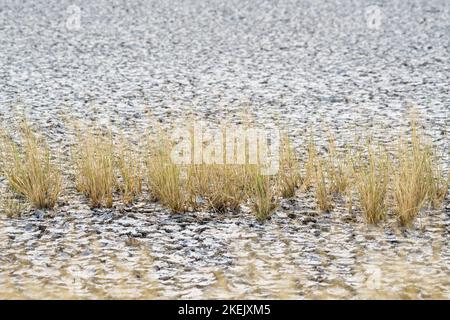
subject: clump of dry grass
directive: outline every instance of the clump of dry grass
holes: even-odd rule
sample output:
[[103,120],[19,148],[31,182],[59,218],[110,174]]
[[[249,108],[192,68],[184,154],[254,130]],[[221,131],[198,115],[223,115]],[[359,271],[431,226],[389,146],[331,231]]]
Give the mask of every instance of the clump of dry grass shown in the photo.
[[438,160],[436,156],[433,156],[431,164],[431,171],[429,177],[428,176],[429,182],[429,186],[428,199],[431,205],[435,209],[440,208],[442,204],[448,193],[450,182],[450,172],[447,176],[447,180],[444,176],[442,168],[438,163]]
[[356,186],[362,211],[366,221],[371,224],[375,224],[386,218],[386,203],[388,190],[389,176],[389,160],[388,153],[385,151],[376,153],[369,144],[367,151],[367,162],[363,161],[361,155],[357,163]]
[[227,209],[237,210],[243,202],[249,201],[252,212],[260,222],[268,218],[278,206],[277,189],[279,181],[279,176],[263,175],[261,164],[247,164],[239,165],[224,165],[229,167],[228,172],[222,175],[228,180],[225,181],[220,178],[220,175],[216,175],[211,180],[220,180],[224,183],[219,183],[213,194],[219,195],[224,192]]
[[62,188],[61,170],[57,165],[52,162],[50,149],[45,141],[37,137],[27,124],[24,122],[21,127],[21,141],[17,145],[10,137],[3,135],[1,140],[2,160],[2,173],[5,177],[11,190],[25,197],[30,204],[37,208],[53,208],[55,205]]
[[[245,173],[242,165],[206,163],[202,163],[198,164],[194,163],[182,165],[174,163],[171,158],[171,151],[174,146],[169,139],[163,130],[160,128],[149,144],[149,157],[147,163],[147,179],[150,190],[155,199],[170,207],[172,211],[179,212],[185,211],[189,209],[199,210],[204,209],[210,209],[220,211],[233,210],[237,210],[245,197],[245,188],[243,184],[243,180]],[[191,136],[190,139],[192,146],[194,142],[193,131],[194,121],[190,125]]]
[[294,196],[296,190],[302,182],[301,179],[299,162],[295,154],[294,148],[286,134],[282,140],[281,146],[280,159],[280,163],[278,175],[278,186],[280,190],[282,198],[290,198]]
[[[227,152],[233,152],[236,157],[236,151],[227,150],[226,143],[226,134],[227,136],[226,126],[223,126],[220,132],[223,138],[222,147],[222,159],[216,159],[215,163],[192,164],[188,166],[188,183],[187,185],[188,191],[194,201],[191,201],[193,207],[210,209],[222,212],[228,210],[237,211],[246,197],[246,192],[245,178],[247,174],[245,164],[226,163]],[[191,143],[193,146],[194,141],[193,134],[191,137]]]
[[[217,159],[212,163],[194,163],[192,153],[190,164],[179,164],[173,163],[170,152],[174,146],[161,127],[149,144],[149,155],[147,163],[147,179],[150,190],[154,198],[170,208],[173,212],[182,212],[189,209],[198,210],[206,209],[222,212],[229,210],[237,211],[244,202],[250,200],[252,209],[259,220],[269,216],[276,207],[275,185],[270,182],[277,181],[277,178],[262,177],[260,164],[249,164],[247,154],[245,163],[226,163],[227,156],[226,152],[231,152],[226,148],[225,141],[226,130],[223,131],[223,161]],[[193,144],[193,135],[191,129],[191,148]],[[286,171],[286,175],[288,178],[290,173]]]
[[111,133],[104,134],[99,130],[87,130],[84,132],[78,132],[77,137],[77,143],[72,155],[74,161],[76,172],[76,184],[77,190],[85,194],[90,200],[92,207],[112,207],[113,203],[113,194],[116,188],[117,184],[114,161],[114,147]]
[[[145,169],[139,152],[122,137],[116,149],[111,133],[104,134],[99,130],[78,131],[77,142],[72,155],[75,163],[77,189],[90,198],[92,207],[112,207],[114,191],[119,190],[124,203],[129,204],[142,192],[142,181],[146,180],[151,196],[175,212],[183,212],[187,210],[214,210],[222,212],[229,210],[238,210],[242,204],[248,202],[257,219],[264,220],[276,209],[279,196],[286,198],[295,196],[296,189],[301,185],[306,189],[313,187],[318,209],[329,212],[333,207],[331,195],[340,194],[346,198],[350,211],[353,204],[353,194],[357,195],[366,222],[375,224],[385,219],[387,214],[387,200],[393,200],[394,211],[402,225],[409,225],[427,203],[436,208],[440,207],[448,192],[450,176],[444,177],[434,147],[418,132],[417,125],[413,120],[411,138],[405,143],[402,139],[398,148],[394,170],[392,170],[388,153],[380,148],[376,150],[369,145],[365,155],[354,156],[349,150],[338,152],[332,135],[328,141],[328,153],[320,157],[312,137],[308,144],[304,180],[300,174],[300,165],[290,141],[286,135],[282,137],[278,173],[274,176],[263,176],[262,154],[258,154],[258,164],[249,164],[250,138],[245,143],[245,163],[235,164],[227,163],[226,132],[223,128],[223,162],[195,164],[176,164],[171,158],[174,145],[161,128],[148,145],[148,154],[145,159]],[[0,134],[0,170],[13,193],[4,198],[1,210],[12,216],[19,214],[24,208],[22,200],[26,200],[36,208],[50,208],[55,205],[62,188],[61,170],[51,159],[51,152],[44,140],[39,139],[25,123],[21,130],[21,140],[17,144],[6,134]],[[388,199],[388,192],[394,193],[392,199]],[[193,147],[193,132],[191,132],[191,143]],[[257,140],[258,148],[263,140]]]
[[446,191],[445,185],[441,185],[442,177],[433,159],[433,151],[431,143],[426,143],[423,137],[419,134],[416,122],[412,121],[411,136],[409,143],[401,142],[398,149],[398,163],[394,178],[394,192],[395,212],[398,216],[400,224],[406,226],[410,225],[425,204],[427,200],[437,203],[445,196]]
[[147,164],[147,183],[154,200],[160,201],[164,205],[168,207],[174,212],[183,212],[187,210],[189,202],[189,195],[186,189],[186,177],[182,177],[182,168],[173,162],[170,156],[172,146],[168,138],[161,132],[155,141],[149,140],[148,152],[149,152],[146,164]]
[[132,203],[137,196],[142,193],[142,182],[143,170],[139,154],[126,139],[122,136],[120,140],[117,157],[117,165],[121,180],[119,185],[124,203],[128,204]]
[[306,168],[305,177],[302,185],[304,189],[308,189],[314,185],[314,182],[316,174],[317,149],[314,142],[313,138],[311,137],[308,143],[307,148],[307,159],[305,167]]
[[210,186],[209,182],[210,176],[209,168],[203,164],[192,164],[187,167],[187,181],[186,183],[189,194],[189,204],[193,209],[198,210],[207,205],[207,197],[210,192]]
[[315,179],[314,177],[315,184],[315,188],[316,202],[319,209],[326,212],[330,211],[333,207],[331,199],[330,187],[327,181],[326,173],[324,169],[325,164],[323,159],[318,159],[315,170]]
[[348,154],[344,156],[336,151],[335,140],[331,135],[328,144],[328,160],[326,164],[327,175],[330,181],[330,192],[335,193],[345,194],[346,190],[350,184],[352,173],[351,159]]
[[246,195],[246,188],[245,181],[246,173],[244,165],[218,164],[200,164],[189,166],[188,173],[189,180],[188,185],[188,192],[196,199],[201,198],[206,203],[206,207],[222,212],[228,210],[236,211],[244,200]]
[[450,183],[450,179],[446,179],[444,178],[440,175],[441,171],[441,169],[437,169],[437,172],[434,173],[434,178],[432,182],[431,183],[431,187],[429,195],[429,199],[432,207],[435,209],[437,209],[441,207],[443,202],[447,195]]
[[330,162],[331,156],[326,160],[322,159],[318,154],[316,145],[312,136],[311,135],[307,147],[307,160],[305,166],[305,174],[302,184],[303,189],[308,189],[314,186],[316,204],[319,210],[327,212],[332,210],[333,206],[331,196],[332,191],[330,182],[330,174],[331,166]]
[[271,180],[270,176],[262,175],[261,173],[257,172],[253,177],[252,193],[250,198],[251,206],[252,211],[257,219],[260,221],[266,220],[273,212],[277,208],[278,202],[274,189],[271,185]]

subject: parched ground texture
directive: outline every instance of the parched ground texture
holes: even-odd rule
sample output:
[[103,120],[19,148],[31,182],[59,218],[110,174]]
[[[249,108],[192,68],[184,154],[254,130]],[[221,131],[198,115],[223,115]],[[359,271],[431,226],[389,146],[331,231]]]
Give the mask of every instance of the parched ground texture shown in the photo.
[[[68,122],[97,123],[123,131],[133,139],[140,139],[148,124],[148,113],[168,126],[192,113],[212,122],[228,117],[237,121],[242,110],[246,108],[262,124],[278,123],[287,129],[298,149],[302,150],[308,128],[313,127],[318,134],[329,128],[335,133],[339,145],[349,144],[356,135],[370,133],[381,142],[389,143],[407,128],[411,105],[419,110],[426,129],[443,155],[443,165],[448,168],[448,128],[450,73],[450,2],[445,0],[381,1],[208,0],[162,1],[32,1],[0,0],[0,117],[5,128],[14,131],[24,113],[33,127],[67,155],[74,138]],[[33,211],[27,216],[11,219],[0,214],[0,297],[53,298],[266,298],[450,298],[449,203],[447,199],[442,210],[425,211],[410,230],[403,230],[391,221],[377,227],[366,226],[359,213],[349,213],[340,204],[329,214],[318,213],[310,194],[302,194],[284,202],[269,222],[259,225],[250,214],[189,213],[174,216],[158,205],[142,199],[132,207],[117,207],[111,210],[90,210],[85,199],[70,190],[54,212]]]

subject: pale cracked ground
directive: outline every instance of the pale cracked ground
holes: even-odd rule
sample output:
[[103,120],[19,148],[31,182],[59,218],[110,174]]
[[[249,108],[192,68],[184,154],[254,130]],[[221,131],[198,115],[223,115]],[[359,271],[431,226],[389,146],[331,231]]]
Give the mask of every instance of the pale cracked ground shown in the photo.
[[[260,123],[280,122],[287,129],[301,152],[307,128],[313,126],[318,134],[328,127],[336,133],[339,144],[350,143],[357,133],[370,132],[380,141],[389,142],[406,128],[409,106],[417,105],[428,132],[443,153],[443,165],[448,167],[448,149],[450,2],[446,0],[422,1],[241,1],[24,1],[0,0],[0,115],[5,126],[13,130],[24,112],[34,127],[47,136],[53,147],[61,147],[66,156],[73,139],[67,120],[96,121],[123,130],[137,140],[145,130],[148,110],[163,124],[169,124],[192,111],[213,122],[228,116],[237,121],[243,108],[248,108]],[[402,230],[391,220],[377,228],[365,225],[358,210],[351,215],[340,204],[329,214],[317,213],[311,194],[299,194],[295,199],[285,201],[269,222],[259,225],[250,214],[189,213],[185,215],[172,215],[158,205],[142,200],[132,207],[90,211],[84,198],[69,188],[55,212],[33,212],[20,218],[10,219],[0,214],[0,297],[53,298],[209,298],[383,298],[450,298],[449,269],[449,199],[441,210],[424,212],[411,230]]]

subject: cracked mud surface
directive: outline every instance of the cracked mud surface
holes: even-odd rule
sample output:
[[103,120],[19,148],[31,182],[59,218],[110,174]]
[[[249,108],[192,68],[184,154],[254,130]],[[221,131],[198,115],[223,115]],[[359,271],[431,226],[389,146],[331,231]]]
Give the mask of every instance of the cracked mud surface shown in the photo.
[[[293,1],[113,1],[26,1],[0,0],[0,117],[7,128],[14,131],[21,114],[25,113],[32,125],[66,156],[74,138],[66,120],[98,121],[139,140],[148,125],[147,112],[167,126],[191,112],[213,122],[227,116],[237,122],[243,106],[248,106],[258,122],[264,124],[277,122],[287,129],[299,151],[304,152],[305,133],[311,125],[319,132],[331,127],[339,145],[350,144],[358,134],[370,132],[378,142],[389,143],[407,128],[409,105],[416,105],[429,135],[443,154],[443,165],[448,170],[448,147],[450,6],[447,0],[421,1]],[[311,194],[299,192],[295,199],[285,200],[269,222],[258,224],[250,214],[189,213],[177,216],[143,198],[130,208],[117,206],[111,210],[90,210],[85,199],[70,188],[57,208],[50,212],[33,211],[22,217],[11,219],[0,214],[0,298],[277,298],[450,298],[449,202],[447,198],[441,210],[425,210],[410,230],[403,230],[391,219],[377,227],[367,226],[357,210],[350,214],[340,202],[330,214],[318,213]],[[81,8],[79,29],[70,18],[75,11],[66,11],[71,4]],[[376,4],[382,13],[379,17],[367,8]]]

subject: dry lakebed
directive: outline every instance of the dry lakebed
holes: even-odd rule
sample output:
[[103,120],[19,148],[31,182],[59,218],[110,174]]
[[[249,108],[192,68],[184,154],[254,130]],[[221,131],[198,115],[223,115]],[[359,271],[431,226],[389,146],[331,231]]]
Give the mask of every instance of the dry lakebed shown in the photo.
[[[325,136],[331,129],[339,146],[350,144],[356,136],[370,134],[377,143],[390,144],[409,128],[408,114],[413,105],[418,111],[425,131],[441,155],[440,160],[445,174],[449,170],[448,145],[450,97],[450,2],[446,0],[378,1],[237,0],[175,1],[150,0],[108,1],[26,1],[0,0],[0,116],[3,129],[16,133],[19,120],[25,115],[31,126],[45,137],[52,148],[69,159],[74,136],[70,121],[107,127],[137,142],[144,139],[149,125],[149,113],[163,126],[170,126],[193,114],[213,124],[225,118],[239,124],[242,110],[246,110],[258,124],[277,124],[286,129],[297,152],[304,155],[309,130],[313,128],[316,136]],[[145,192],[128,206],[115,199],[112,208],[91,208],[87,199],[68,182],[55,209],[28,209],[17,217],[8,217],[0,211],[0,298],[59,299],[155,299],[257,298],[292,299],[450,299],[450,204],[448,195],[438,209],[424,208],[409,228],[401,227],[392,215],[377,225],[367,224],[358,208],[350,212],[341,198],[333,199],[334,208],[328,212],[317,210],[313,192],[298,189],[294,197],[281,200],[269,220],[259,222],[245,206],[237,212],[193,211],[174,213],[157,202],[151,202]],[[1,193],[6,192],[7,182],[2,176],[0,180]]]

